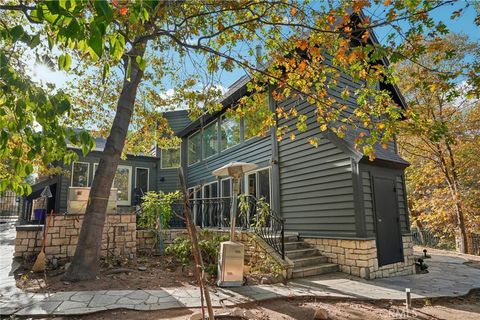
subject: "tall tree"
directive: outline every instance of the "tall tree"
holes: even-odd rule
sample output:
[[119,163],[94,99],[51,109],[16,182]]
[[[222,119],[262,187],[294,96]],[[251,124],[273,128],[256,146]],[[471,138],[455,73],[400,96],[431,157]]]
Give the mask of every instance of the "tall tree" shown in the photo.
[[424,43],[426,50],[424,55],[415,63],[405,63],[398,68],[401,87],[409,102],[411,117],[400,130],[399,141],[400,151],[412,164],[407,173],[410,206],[415,221],[419,221],[433,231],[439,231],[456,236],[459,245],[458,250],[464,253],[468,252],[467,233],[480,229],[480,217],[478,213],[480,209],[480,164],[478,160],[480,156],[480,102],[474,93],[474,86],[465,78],[469,73],[474,72],[474,65],[480,56],[480,43],[470,43],[465,36],[452,34],[447,37]]
[[[193,116],[218,109],[218,92],[211,82],[200,81],[202,73],[207,79],[223,70],[244,69],[252,78],[249,88],[253,94],[241,100],[236,112],[241,116],[258,111],[257,95],[265,92],[267,85],[274,87],[274,97],[279,100],[299,95],[317,107],[316,114],[321,130],[332,130],[341,137],[349,124],[367,129],[370,135],[359,136],[357,141],[367,155],[374,156],[374,143],[388,141],[395,134],[397,119],[401,118],[401,110],[392,100],[388,91],[378,89],[378,81],[394,82],[393,69],[381,61],[388,57],[394,62],[405,59],[416,60],[425,48],[421,46],[413,47],[405,44],[418,42],[447,32],[444,23],[435,23],[429,13],[454,1],[412,1],[348,0],[324,4],[299,1],[266,1],[260,0],[226,1],[111,1],[66,0],[62,1],[27,1],[17,0],[0,6],[1,13],[21,13],[34,27],[29,33],[19,24],[0,23],[1,41],[14,46],[19,42],[18,34],[36,38],[29,44],[34,49],[39,42],[48,43],[48,56],[56,56],[60,69],[73,72],[77,63],[83,68],[78,75],[101,74],[102,81],[107,82],[110,74],[115,79],[113,88],[119,88],[114,98],[98,105],[99,109],[108,108],[113,116],[107,140],[91,190],[85,217],[75,255],[65,277],[72,281],[93,278],[98,270],[98,261],[107,200],[117,166],[123,150],[139,93],[150,106],[150,119],[155,119],[155,103],[165,98],[154,88],[160,84],[164,87],[176,89],[169,100],[189,107]],[[356,104],[352,106],[343,105],[327,94],[327,88],[340,86],[340,74],[347,74],[359,84],[356,89],[342,88],[342,97],[354,96]],[[288,111],[277,109],[277,117],[295,117],[300,130],[305,127],[305,118],[298,115],[295,109]],[[374,29],[389,26],[393,27],[382,45],[370,35]],[[6,108],[14,115],[21,113],[18,106],[24,95],[19,89],[15,98]],[[141,127],[138,133],[165,129],[154,122]],[[265,47],[263,57],[251,58],[256,54],[253,46],[260,43]],[[273,125],[273,115],[265,113],[261,126]],[[66,136],[64,126],[60,126],[54,141],[59,141]],[[6,60],[6,65],[13,75],[19,74],[12,63]],[[270,63],[264,68],[257,68],[255,60],[266,61]],[[16,81],[2,76],[2,80],[9,86]],[[84,145],[88,147],[88,136],[80,135]],[[186,65],[190,65],[185,74],[178,66]],[[49,125],[41,123],[44,132],[49,132]],[[289,129],[279,128],[279,138]],[[12,149],[4,143],[1,150]],[[7,55],[15,49],[1,51]],[[393,41],[397,35],[404,41]],[[52,108],[40,103],[48,111]]]

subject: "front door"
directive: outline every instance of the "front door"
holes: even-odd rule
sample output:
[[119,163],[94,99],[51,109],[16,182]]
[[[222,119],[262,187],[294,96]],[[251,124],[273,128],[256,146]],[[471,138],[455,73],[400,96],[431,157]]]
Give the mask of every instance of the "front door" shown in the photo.
[[375,214],[376,218],[377,250],[378,262],[379,266],[400,262],[404,261],[402,240],[400,228],[400,222],[397,204],[397,199],[395,187],[395,182],[393,178],[381,177],[374,177]]

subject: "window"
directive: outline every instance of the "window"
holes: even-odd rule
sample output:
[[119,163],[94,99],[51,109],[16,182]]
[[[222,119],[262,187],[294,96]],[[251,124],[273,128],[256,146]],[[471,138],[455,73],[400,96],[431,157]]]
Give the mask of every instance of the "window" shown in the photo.
[[201,136],[199,131],[188,138],[188,164],[190,165],[199,162],[201,159]]
[[115,177],[113,184],[113,188],[117,188],[117,204],[127,206],[131,205],[131,190],[132,168],[129,166],[118,165]]
[[232,188],[232,180],[231,178],[221,179],[221,197],[229,197],[231,196]]
[[210,183],[203,186],[203,198],[214,198],[218,196],[218,182],[212,182],[214,183]]
[[150,169],[146,168],[137,167],[136,170],[135,184],[135,188],[142,191],[141,193],[145,193],[145,192],[149,191],[149,170]]
[[246,182],[247,188],[246,193],[255,197],[259,199],[263,197],[267,203],[270,203],[270,185],[271,187],[270,178],[270,168],[265,168],[267,169],[262,169],[257,171],[246,174]]
[[88,187],[89,177],[89,163],[83,162],[74,162],[72,165],[71,187]]
[[205,159],[210,157],[214,155],[218,152],[218,130],[217,121],[215,121],[203,128],[203,147],[204,157]]
[[265,136],[268,132],[269,127],[266,124],[268,118],[271,114],[269,107],[268,95],[264,93],[254,95],[255,104],[259,105],[258,109],[254,112],[246,112],[244,118],[244,140],[250,139],[256,136]]
[[178,148],[174,149],[162,149],[161,152],[161,167],[162,169],[169,168],[178,168],[180,165],[180,150],[181,149]]
[[226,115],[222,115],[221,120],[220,130],[221,134],[221,141],[220,150],[222,151],[229,148],[234,146],[240,143],[240,125],[239,121],[232,116]]

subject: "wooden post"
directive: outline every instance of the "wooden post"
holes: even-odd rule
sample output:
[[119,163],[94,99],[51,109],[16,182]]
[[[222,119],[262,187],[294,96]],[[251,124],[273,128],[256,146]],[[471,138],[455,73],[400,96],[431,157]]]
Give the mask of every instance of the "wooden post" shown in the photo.
[[192,243],[192,251],[194,258],[196,266],[195,270],[196,270],[198,282],[201,291],[199,292],[205,297],[205,301],[207,306],[209,320],[214,320],[214,315],[210,297],[208,289],[205,284],[204,267],[200,249],[196,232],[196,228],[193,224],[191,220],[191,211],[188,192],[186,185],[183,170],[180,166],[179,171],[179,177],[181,189],[182,189],[184,206],[184,217],[189,235]]

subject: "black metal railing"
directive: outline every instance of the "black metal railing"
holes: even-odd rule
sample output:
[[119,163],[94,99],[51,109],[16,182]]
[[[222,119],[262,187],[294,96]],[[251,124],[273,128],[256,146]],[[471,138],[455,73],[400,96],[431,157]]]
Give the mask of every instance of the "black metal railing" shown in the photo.
[[0,220],[9,219],[15,219],[19,216],[21,208],[21,198],[14,193],[10,191],[5,191],[7,192],[0,193]]
[[[245,201],[238,201],[238,206],[236,212],[236,228],[242,230],[249,230],[255,233],[285,259],[284,226],[284,220],[268,207],[264,206],[259,206],[258,200],[252,196],[246,196]],[[190,200],[190,207],[192,214],[192,220],[195,225],[202,228],[225,229],[230,229],[232,197],[217,197],[215,198],[199,198]],[[185,223],[181,217],[183,210],[183,203],[179,202],[172,204],[174,213],[169,228],[181,228],[185,227]],[[136,212],[139,216],[144,209],[140,206]]]
[[417,229],[412,227],[411,232],[414,245],[416,245],[446,250],[455,250],[455,238],[447,234],[434,233],[426,229],[422,230]]

